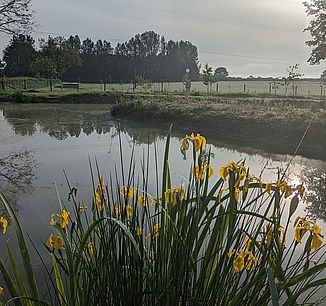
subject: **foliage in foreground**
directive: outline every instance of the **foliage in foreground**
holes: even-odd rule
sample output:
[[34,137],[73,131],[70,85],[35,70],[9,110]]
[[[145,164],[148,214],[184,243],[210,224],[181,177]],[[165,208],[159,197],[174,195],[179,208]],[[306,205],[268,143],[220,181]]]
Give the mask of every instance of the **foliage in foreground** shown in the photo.
[[[121,152],[121,173],[112,172],[107,179],[101,178],[98,167],[96,176],[92,171],[94,183],[93,203],[89,208],[78,201],[77,189],[71,186],[67,204],[59,200],[60,208],[49,219],[54,228],[46,243],[52,262],[52,269],[46,270],[47,276],[45,295],[40,293],[41,280],[36,280],[27,246],[19,222],[4,195],[0,192],[0,198],[7,209],[12,223],[16,230],[25,276],[17,267],[16,259],[8,246],[8,256],[13,276],[5,266],[4,261],[0,259],[0,269],[5,285],[3,296],[16,305],[50,304],[61,305],[265,305],[295,305],[314,300],[314,294],[326,281],[320,274],[326,268],[326,263],[320,263],[324,257],[321,230],[314,221],[299,217],[291,222],[304,190],[303,185],[290,186],[280,173],[276,182],[265,182],[250,173],[243,162],[230,162],[219,170],[219,179],[210,164],[211,154],[205,138],[199,134],[187,136],[182,140],[181,151],[184,156],[192,149],[193,163],[188,182],[183,185],[174,186],[171,181],[169,161],[170,133],[166,142],[161,181],[158,172],[157,149],[155,145],[155,163],[151,164],[149,151],[141,163],[141,176],[135,174],[135,161],[132,156],[127,174],[123,164],[123,156]],[[0,221],[6,232],[7,222],[3,217]],[[156,191],[148,190],[153,180]]]

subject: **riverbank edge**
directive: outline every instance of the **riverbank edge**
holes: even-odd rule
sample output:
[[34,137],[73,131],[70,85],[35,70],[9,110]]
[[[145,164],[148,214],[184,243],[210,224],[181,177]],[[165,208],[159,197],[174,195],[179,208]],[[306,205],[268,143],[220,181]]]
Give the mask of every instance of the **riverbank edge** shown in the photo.
[[[184,98],[180,95],[140,94],[112,92],[100,93],[83,92],[69,93],[34,93],[29,92],[17,94],[0,94],[0,102],[23,103],[56,103],[79,104],[111,104],[111,114],[117,118],[141,123],[150,126],[164,124],[174,124],[174,129],[181,133],[198,132],[210,138],[231,146],[248,147],[277,154],[293,154],[297,147],[308,126],[307,122],[294,117],[289,121],[281,121],[276,117],[265,120],[258,120],[254,118],[244,118],[230,113],[226,114],[217,112],[205,114],[205,110],[198,112],[188,113],[180,111],[180,106],[174,110],[170,108],[168,112],[163,112],[159,107],[160,100],[165,99],[179,103]],[[325,121],[312,122],[297,153],[303,157],[326,160],[326,118]],[[190,97],[193,101],[202,101],[208,96]],[[153,101],[153,106],[139,107],[143,101],[149,101],[149,106]],[[209,97],[217,100],[222,97]],[[321,103],[326,104],[322,99]],[[233,97],[223,97],[227,99]]]

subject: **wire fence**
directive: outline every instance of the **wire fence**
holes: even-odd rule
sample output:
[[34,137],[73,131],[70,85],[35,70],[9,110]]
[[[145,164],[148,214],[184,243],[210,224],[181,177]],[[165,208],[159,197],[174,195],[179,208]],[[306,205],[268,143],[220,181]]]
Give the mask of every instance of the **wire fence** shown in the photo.
[[[100,80],[96,83],[62,82],[57,79],[18,78],[9,78],[0,80],[0,91],[34,90],[45,91],[64,92],[71,91],[94,92],[103,92],[116,91],[129,93],[136,92],[142,92],[153,93],[157,92],[174,93],[180,93],[184,92],[184,86],[182,82],[165,82],[153,83],[148,81],[142,84],[124,83],[107,83]],[[326,80],[298,80],[287,85],[280,81],[254,80],[225,80],[214,83],[209,86],[204,85],[201,81],[192,82],[191,87],[191,95],[212,94],[238,94],[261,95],[284,96],[319,96],[326,97]]]
[[41,89],[48,88],[52,87],[61,83],[62,82],[58,79],[37,78],[27,77],[19,77],[7,78],[4,77],[0,78],[0,91],[8,91],[26,90]]
[[[266,94],[278,96],[326,96],[326,82],[316,80],[312,81],[298,81],[287,86],[280,82],[274,81],[249,81],[220,81],[207,87],[201,82],[192,82],[191,89],[191,94],[203,94],[207,93],[214,94],[243,94],[262,95]],[[159,83],[148,83],[134,87],[133,83],[108,84],[100,83],[80,83],[79,90],[88,91],[108,91],[131,92],[155,92],[178,93],[184,92],[184,86],[182,82],[163,82]]]

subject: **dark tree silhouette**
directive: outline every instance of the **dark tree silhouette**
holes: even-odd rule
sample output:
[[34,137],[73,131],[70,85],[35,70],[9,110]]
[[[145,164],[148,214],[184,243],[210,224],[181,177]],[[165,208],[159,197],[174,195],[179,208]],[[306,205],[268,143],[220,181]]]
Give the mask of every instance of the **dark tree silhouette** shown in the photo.
[[306,9],[307,16],[313,17],[309,25],[305,30],[310,32],[312,39],[307,41],[306,44],[312,48],[311,56],[308,60],[312,65],[321,63],[319,62],[326,58],[326,0],[310,0],[312,1],[302,3],[305,5]]
[[[186,68],[190,68],[190,78],[195,81],[199,79],[199,67],[197,47],[187,41],[166,41],[164,37],[152,31],[147,31],[132,37],[128,42],[118,43],[114,49],[109,41],[99,39],[95,42],[88,38],[81,41],[77,34],[66,39],[60,36],[56,37],[50,36],[46,39],[41,39],[39,48],[34,57],[32,63],[25,64],[30,60],[22,61],[18,59],[25,53],[20,50],[18,45],[10,46],[13,56],[12,62],[19,61],[19,66],[30,67],[29,76],[52,78],[60,78],[66,81],[76,81],[96,83],[103,82],[108,83],[133,82],[135,86],[136,80],[148,80],[152,82],[181,81]],[[5,72],[7,76],[26,76],[27,70],[14,71],[9,69]],[[32,46],[35,53],[33,42]]]
[[7,64],[4,70],[5,75],[12,76],[34,76],[30,66],[33,62],[36,57],[36,51],[34,45],[34,40],[31,36],[27,35],[20,34],[12,37],[8,45],[5,49],[3,53],[4,54],[3,59]]

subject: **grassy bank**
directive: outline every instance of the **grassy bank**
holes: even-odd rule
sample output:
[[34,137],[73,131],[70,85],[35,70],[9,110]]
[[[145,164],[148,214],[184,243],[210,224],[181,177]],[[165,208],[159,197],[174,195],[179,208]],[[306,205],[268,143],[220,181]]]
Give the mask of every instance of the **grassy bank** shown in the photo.
[[302,136],[310,123],[308,131],[302,144],[299,149],[298,154],[312,158],[326,160],[326,99],[298,97],[294,98],[266,96],[252,96],[244,94],[239,95],[229,94],[208,96],[204,95],[190,96],[187,102],[182,94],[153,94],[137,93],[133,94],[114,92],[82,92],[70,91],[50,92],[40,91],[28,92],[14,92],[0,93],[0,102],[39,103],[103,104],[111,104],[111,114],[118,118],[135,121],[144,124],[152,125],[173,123],[176,131],[181,132],[192,130],[198,130],[205,133],[215,140],[239,147],[251,147],[274,153],[285,154],[294,152]]
[[159,122],[174,123],[177,130],[196,130],[203,131],[215,139],[239,146],[248,146],[279,154],[293,153],[309,124],[310,126],[298,153],[307,157],[326,159],[326,100],[265,98],[254,97],[246,98],[224,97],[191,97],[187,103],[182,97],[153,97],[146,99],[122,100],[111,107],[112,116],[156,124]]

